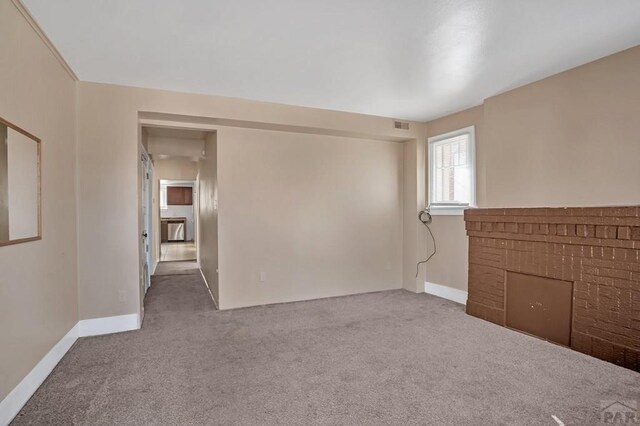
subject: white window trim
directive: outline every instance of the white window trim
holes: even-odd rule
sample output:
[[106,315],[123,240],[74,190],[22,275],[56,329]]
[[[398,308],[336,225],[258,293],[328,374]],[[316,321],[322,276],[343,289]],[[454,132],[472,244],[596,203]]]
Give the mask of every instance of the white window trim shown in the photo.
[[[458,130],[431,137],[427,139],[428,167],[427,173],[428,181],[428,190],[427,199],[431,215],[463,215],[465,209],[476,207],[476,163],[475,140],[475,126],[470,126]],[[433,152],[435,143],[464,134],[469,134],[470,138],[469,142],[470,148],[470,173],[471,177],[470,200],[469,205],[436,205],[432,204],[432,196],[435,192],[435,183],[432,177],[432,170],[435,170],[435,156]]]

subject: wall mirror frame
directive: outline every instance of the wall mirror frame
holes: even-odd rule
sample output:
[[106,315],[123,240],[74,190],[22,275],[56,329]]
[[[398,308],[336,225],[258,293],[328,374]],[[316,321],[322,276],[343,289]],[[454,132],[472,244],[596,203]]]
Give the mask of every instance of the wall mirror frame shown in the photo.
[[[27,131],[0,116],[0,247],[40,240],[42,239],[42,171],[41,140]],[[29,145],[31,141],[36,145]]]

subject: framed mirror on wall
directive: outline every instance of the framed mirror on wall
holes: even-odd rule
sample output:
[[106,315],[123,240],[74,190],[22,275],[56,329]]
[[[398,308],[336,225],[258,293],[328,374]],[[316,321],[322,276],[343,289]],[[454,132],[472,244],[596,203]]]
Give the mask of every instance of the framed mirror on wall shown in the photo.
[[0,246],[22,243],[39,240],[42,236],[41,203],[41,142],[39,138],[6,120],[0,117]]

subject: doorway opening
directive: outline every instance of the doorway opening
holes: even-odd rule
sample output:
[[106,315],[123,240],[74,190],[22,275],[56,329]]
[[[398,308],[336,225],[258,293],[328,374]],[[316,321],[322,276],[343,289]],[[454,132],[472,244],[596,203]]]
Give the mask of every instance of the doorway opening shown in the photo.
[[196,181],[160,179],[160,219],[161,223],[160,230],[160,262],[177,261],[197,261],[195,224],[196,220],[195,203],[198,197]]
[[145,312],[143,303],[147,289],[155,283],[167,283],[167,275],[196,275],[206,286],[213,302],[217,307],[218,259],[217,168],[217,129],[198,130],[190,127],[176,127],[172,124],[155,121],[151,123],[141,123],[141,149],[147,161],[142,162],[142,199],[142,212],[146,219],[141,221],[144,246],[141,250],[141,301],[141,312]]
[[[198,226],[199,202],[199,172],[204,153],[205,143],[208,133],[203,131],[181,128],[143,126],[143,135],[146,139],[148,152],[154,167],[153,180],[154,203],[152,207],[154,214],[153,232],[155,244],[154,249],[157,259],[154,272],[159,264],[166,262],[195,262],[189,269],[198,268],[199,232]],[[168,268],[165,264],[163,270]],[[181,269],[185,265],[179,265]]]
[[[198,226],[199,180],[198,175],[204,149],[207,132],[190,129],[142,125],[143,146],[145,142],[153,166],[152,229],[156,262],[152,269],[153,273],[157,273],[159,265],[166,262],[192,262],[188,269],[198,269],[198,249],[199,231]],[[163,265],[162,272],[170,265]],[[178,266],[183,269],[186,264]]]

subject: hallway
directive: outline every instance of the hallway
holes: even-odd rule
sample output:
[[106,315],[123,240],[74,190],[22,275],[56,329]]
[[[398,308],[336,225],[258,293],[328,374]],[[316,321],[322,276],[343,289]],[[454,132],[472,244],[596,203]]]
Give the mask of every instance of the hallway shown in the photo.
[[160,331],[164,320],[174,323],[182,322],[186,325],[192,320],[192,316],[208,312],[215,311],[215,307],[197,266],[196,262],[163,262],[165,269],[152,277],[152,285],[145,299],[145,315],[142,329]]
[[159,262],[169,262],[193,260],[196,260],[196,248],[195,244],[193,241],[181,243],[183,242],[161,243]]

